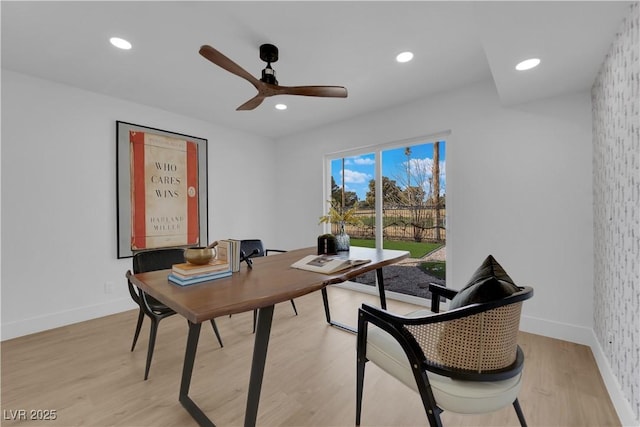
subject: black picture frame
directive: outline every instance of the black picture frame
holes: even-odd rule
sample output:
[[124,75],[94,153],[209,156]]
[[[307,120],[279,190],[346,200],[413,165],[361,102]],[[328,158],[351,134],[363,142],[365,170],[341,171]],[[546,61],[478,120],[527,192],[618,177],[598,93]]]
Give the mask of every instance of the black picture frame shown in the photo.
[[[208,140],[203,138],[122,121],[116,121],[116,181],[117,237],[117,259],[131,257],[140,250],[182,246],[206,246],[208,239],[208,170],[207,166],[208,156]],[[197,188],[195,192],[197,197],[197,242],[170,245],[152,244],[148,247],[135,246],[132,232],[133,224],[135,213],[132,209],[133,186],[132,181],[133,169],[131,142],[130,138],[131,132],[182,140],[196,147],[197,165]]]

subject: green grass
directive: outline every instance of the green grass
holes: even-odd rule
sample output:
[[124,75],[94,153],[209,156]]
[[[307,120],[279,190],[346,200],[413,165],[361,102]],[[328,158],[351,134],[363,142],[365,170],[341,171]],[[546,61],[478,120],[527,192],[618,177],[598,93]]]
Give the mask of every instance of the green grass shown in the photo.
[[[384,249],[404,250],[409,251],[412,258],[420,258],[440,247],[444,245],[441,243],[415,242],[407,241],[384,241]],[[375,240],[371,239],[358,239],[350,238],[351,245],[371,248],[375,247]]]
[[446,280],[446,262],[438,261],[431,261],[425,262],[420,264],[419,268],[428,274],[439,279]]

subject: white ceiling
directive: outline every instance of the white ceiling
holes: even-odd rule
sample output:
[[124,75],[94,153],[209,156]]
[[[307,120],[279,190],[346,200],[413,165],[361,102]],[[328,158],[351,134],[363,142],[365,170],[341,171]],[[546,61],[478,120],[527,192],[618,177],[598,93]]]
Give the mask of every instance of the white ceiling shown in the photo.
[[[425,97],[493,77],[501,101],[505,106],[590,88],[620,25],[629,10],[630,2],[603,1],[537,2],[390,2],[375,1],[195,2],[177,1],[107,2],[1,1],[2,68],[58,82],[269,137],[276,138]],[[208,43],[259,78],[264,64],[259,58],[259,44],[273,43],[280,49],[280,60],[272,65],[281,85],[342,85],[350,92],[347,99],[292,96],[272,96],[254,111],[234,111],[237,107],[255,95],[255,88],[246,81],[219,68],[197,54],[201,45]],[[515,63],[532,55],[543,59],[538,69],[523,73],[514,71]],[[127,52],[113,48],[107,40],[113,35],[129,39],[134,48]],[[394,56],[405,49],[415,52],[415,60],[406,64],[395,63]],[[290,105],[286,112],[273,109],[278,101]]]

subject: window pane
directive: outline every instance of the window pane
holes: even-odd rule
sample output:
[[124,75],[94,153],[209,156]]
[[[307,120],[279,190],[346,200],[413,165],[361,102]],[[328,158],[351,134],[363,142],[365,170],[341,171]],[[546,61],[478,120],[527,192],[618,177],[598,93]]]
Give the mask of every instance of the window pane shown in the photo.
[[446,264],[445,253],[446,232],[444,227],[446,191],[445,141],[421,144],[382,151],[383,211],[383,247],[390,249],[403,249],[411,252],[410,258],[394,268],[394,272],[391,280],[385,280],[385,288],[391,291],[422,297],[429,298],[428,285],[432,283],[446,284],[445,279]]
[[384,241],[396,241],[444,243],[446,236],[444,228],[446,178],[444,141],[434,143],[422,144],[382,151],[382,164],[384,228]]
[[[357,204],[358,209],[356,216],[362,222],[358,225],[346,224],[345,230],[355,241],[355,246],[368,246],[368,242],[361,243],[360,239],[375,239],[375,205],[368,202],[369,190],[373,185],[375,177],[375,153],[369,153],[357,156],[335,159],[331,161],[331,202],[333,206],[344,210],[352,208]],[[338,224],[332,224],[332,233],[338,233]]]

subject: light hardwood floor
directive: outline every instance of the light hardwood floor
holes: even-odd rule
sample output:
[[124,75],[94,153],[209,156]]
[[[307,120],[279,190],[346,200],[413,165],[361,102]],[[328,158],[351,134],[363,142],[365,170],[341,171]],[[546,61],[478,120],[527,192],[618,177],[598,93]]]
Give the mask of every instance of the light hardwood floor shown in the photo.
[[[2,426],[197,426],[177,400],[187,329],[186,321],[178,315],[161,321],[149,380],[143,381],[149,322],[146,318],[136,351],[129,352],[137,314],[134,310],[2,342]],[[317,292],[295,300],[300,316],[294,316],[289,302],[276,305],[257,424],[265,426],[354,426],[355,396],[355,336],[328,326],[324,320],[321,294]],[[616,426],[620,424],[588,347],[521,332],[520,342],[525,354],[524,385],[519,398],[529,426]],[[216,319],[226,347],[220,349],[209,324],[203,324],[190,395],[218,426],[242,425],[253,344],[251,312]],[[362,426],[411,426],[428,425],[417,394],[368,363],[365,379]],[[329,291],[333,317],[355,326],[357,307],[362,300],[376,304],[375,297],[333,287]],[[492,414],[477,416],[443,413],[445,426],[518,426],[514,410],[509,407]],[[51,421],[11,420],[18,410],[47,410],[56,410],[56,419]],[[399,312],[409,311],[412,307],[396,301],[389,301],[389,309]]]

